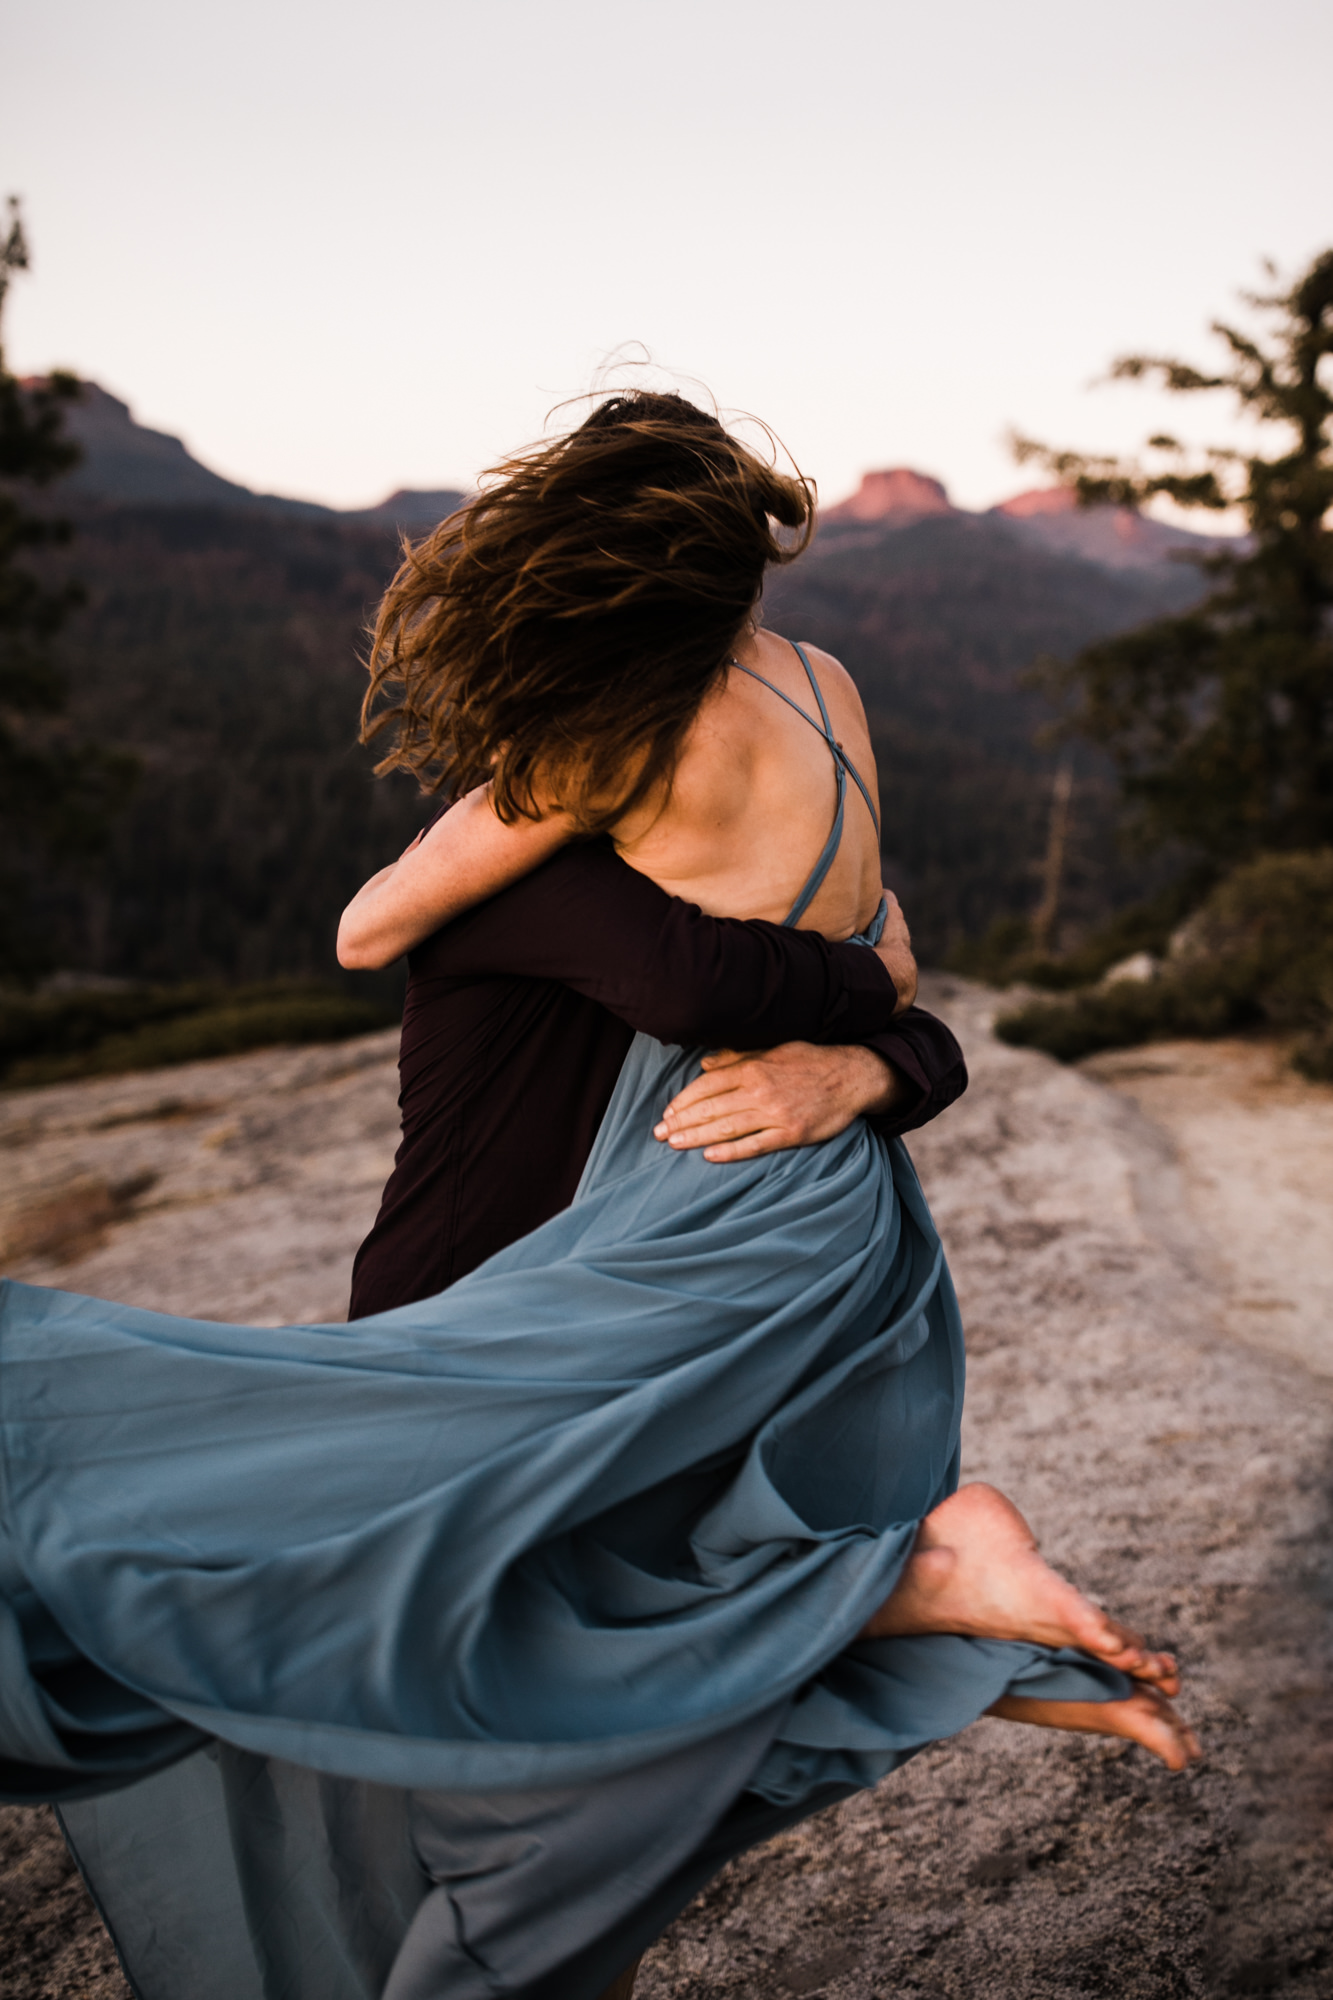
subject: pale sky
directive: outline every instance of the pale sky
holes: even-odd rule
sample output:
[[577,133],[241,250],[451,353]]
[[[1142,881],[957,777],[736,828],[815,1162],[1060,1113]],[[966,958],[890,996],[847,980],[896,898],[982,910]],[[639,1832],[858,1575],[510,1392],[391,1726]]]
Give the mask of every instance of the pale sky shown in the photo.
[[[35,267],[9,294],[7,360],[23,373],[66,364],[129,400],[140,420],[178,434],[213,468],[254,487],[356,506],[402,486],[468,485],[491,459],[540,432],[552,404],[590,389],[608,356],[636,342],[664,369],[708,385],[722,407],[766,418],[831,503],[869,467],[907,463],[943,478],[960,504],[982,507],[1035,480],[1007,459],[1009,425],[1063,443],[1124,448],[1163,422],[1165,406],[1139,389],[1089,389],[1113,354],[1134,347],[1207,356],[1205,329],[1272,255],[1288,273],[1333,241],[1333,7],[1325,0],[931,0],[764,0],[227,0],[10,0],[0,38],[0,191],[23,195]],[[1222,415],[1197,411],[1194,434],[1223,434]]]

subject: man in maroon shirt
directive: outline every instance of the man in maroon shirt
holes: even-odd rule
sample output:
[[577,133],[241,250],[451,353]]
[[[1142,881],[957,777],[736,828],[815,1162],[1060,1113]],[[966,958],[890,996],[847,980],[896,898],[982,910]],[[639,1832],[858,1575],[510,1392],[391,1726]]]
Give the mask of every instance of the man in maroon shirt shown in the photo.
[[[884,1134],[913,1130],[946,1108],[967,1085],[961,1050],[943,1023],[915,1007],[897,1014],[894,982],[875,951],[776,924],[707,917],[621,862],[607,840],[569,846],[533,873],[433,935],[411,953],[400,1062],[403,1137],[377,1220],[355,1259],[351,1318],[432,1296],[570,1203],[635,1030],[681,1045],[765,1049],[795,1042],[823,1046],[769,1060],[766,1089],[789,1109],[784,1128],[798,1137],[830,1136],[864,1111]],[[818,1115],[801,1101],[812,1090],[819,1098]]]

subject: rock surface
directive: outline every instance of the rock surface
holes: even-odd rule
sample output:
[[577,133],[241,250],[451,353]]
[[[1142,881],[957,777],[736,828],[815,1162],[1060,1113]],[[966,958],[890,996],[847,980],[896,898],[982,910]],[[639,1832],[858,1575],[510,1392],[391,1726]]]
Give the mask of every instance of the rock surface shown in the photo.
[[[992,1041],[986,993],[937,979],[925,996],[963,1035],[975,1078],[965,1101],[912,1143],[963,1297],[971,1354],[965,1476],[991,1478],[1021,1502],[1047,1548],[1079,1581],[1180,1651],[1207,1761],[1175,1779],[1131,1747],[986,1723],[922,1756],[886,1783],[732,1865],[682,1917],[643,1964],[639,2000],[772,2000],[823,1993],[831,2000],[1046,2000],[1333,1994],[1333,1704],[1329,1631],[1329,1205],[1333,1198],[1333,1092],[1282,1075],[1271,1052],[1251,1044],[1178,1045],[1098,1060],[1081,1073]],[[351,1252],[373,1209],[395,1134],[390,1037],[333,1050],[290,1051],[0,1100],[0,1133],[14,1176],[0,1220],[24,1253],[15,1273],[226,1318],[299,1319],[341,1310]],[[129,2000],[109,1947],[44,1812],[0,1812],[0,1948],[10,2000]]]
[[277,1049],[171,1069],[0,1095],[0,1263],[8,1276],[170,1312],[252,1324],[338,1320],[345,1316],[352,1254],[373,1219],[397,1142],[396,1029],[333,1046]]

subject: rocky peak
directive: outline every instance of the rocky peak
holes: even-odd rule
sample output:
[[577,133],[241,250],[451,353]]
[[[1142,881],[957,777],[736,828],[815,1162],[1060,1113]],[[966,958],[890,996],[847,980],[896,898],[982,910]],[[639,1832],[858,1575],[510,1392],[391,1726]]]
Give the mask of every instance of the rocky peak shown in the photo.
[[1206,552],[1221,545],[1215,537],[1207,537],[1143,514],[1131,507],[1113,505],[1079,506],[1074,488],[1058,486],[1027,490],[999,504],[990,511],[1013,522],[1027,540],[1064,555],[1072,555],[1113,568],[1150,568],[1175,556]]
[[1035,516],[1062,515],[1073,512],[1077,506],[1077,496],[1074,488],[1058,486],[1050,488],[1027,490],[998,505],[994,511],[1012,518],[1025,519]]
[[935,478],[903,466],[865,473],[856,494],[823,513],[825,522],[867,523],[891,520],[902,522],[926,516],[957,513],[943,484]]

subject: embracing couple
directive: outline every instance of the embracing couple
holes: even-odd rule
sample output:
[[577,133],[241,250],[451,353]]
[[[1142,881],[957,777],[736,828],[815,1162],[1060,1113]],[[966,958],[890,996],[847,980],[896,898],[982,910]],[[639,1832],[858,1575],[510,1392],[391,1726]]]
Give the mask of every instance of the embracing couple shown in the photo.
[[886,1772],[982,1714],[1133,1738],[1179,1769],[1196,1747],[1169,1705],[1176,1670],[1047,1568],[1007,1499],[958,1480],[963,1335],[939,1240],[900,1139],[962,1088],[961,1060],[946,1030],[910,1005],[916,978],[902,918],[881,889],[874,762],[859,699],[837,662],[758,627],[763,574],[809,539],[812,499],[679,397],[612,398],[572,434],[506,464],[477,500],[406,557],[375,631],[370,704],[396,735],[388,762],[447,783],[458,801],[344,913],[339,955],[362,966],[412,954],[403,1039],[403,1147],[357,1270],[347,1326],[237,1329],[11,1285],[2,1306],[5,1483],[0,1602],[9,1654],[0,1777],[10,1796],[54,1798],[143,2000],[589,1999],[629,1991],[637,1955],[729,1856]]

